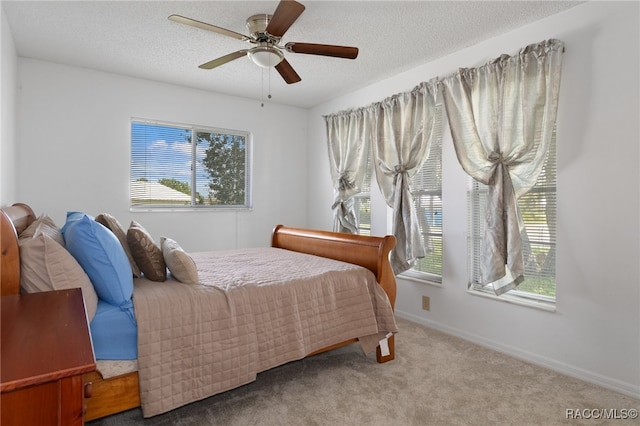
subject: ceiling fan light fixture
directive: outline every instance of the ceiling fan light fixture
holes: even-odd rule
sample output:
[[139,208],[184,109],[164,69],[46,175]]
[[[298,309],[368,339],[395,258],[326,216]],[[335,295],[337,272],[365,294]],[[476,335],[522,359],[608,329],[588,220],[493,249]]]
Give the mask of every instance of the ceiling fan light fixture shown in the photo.
[[284,58],[283,53],[278,49],[273,47],[265,46],[258,46],[249,50],[248,53],[249,58],[257,65],[263,68],[268,68],[273,67],[279,64]]

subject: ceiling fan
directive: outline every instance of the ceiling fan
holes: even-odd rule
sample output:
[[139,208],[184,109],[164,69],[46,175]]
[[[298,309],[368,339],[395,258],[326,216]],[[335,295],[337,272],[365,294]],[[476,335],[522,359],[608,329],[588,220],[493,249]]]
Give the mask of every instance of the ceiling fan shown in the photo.
[[248,49],[244,49],[228,54],[200,65],[200,69],[212,69],[244,56],[248,56],[255,64],[264,68],[275,67],[286,83],[291,84],[301,81],[300,77],[285,58],[283,51],[350,59],[355,59],[358,54],[358,48],[354,47],[310,43],[288,42],[283,46],[279,44],[282,37],[290,27],[305,10],[305,6],[293,0],[281,0],[273,14],[259,14],[253,15],[246,20],[246,25],[250,35],[244,35],[237,32],[175,14],[169,16],[170,20],[238,39],[255,45]]

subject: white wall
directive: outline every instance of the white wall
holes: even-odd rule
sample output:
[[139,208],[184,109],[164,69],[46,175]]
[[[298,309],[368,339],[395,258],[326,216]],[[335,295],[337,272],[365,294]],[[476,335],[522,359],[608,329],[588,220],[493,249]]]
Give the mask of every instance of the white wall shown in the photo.
[[[590,2],[463,50],[316,107],[309,112],[309,193],[309,226],[330,229],[332,193],[322,115],[364,106],[396,93],[409,90],[422,81],[452,73],[459,67],[477,66],[504,53],[512,54],[528,44],[557,37],[566,43],[557,126],[558,172],[558,223],[557,310],[553,313],[467,294],[467,227],[466,192],[468,179],[457,162],[448,130],[443,141],[444,267],[442,288],[399,279],[396,311],[399,316],[414,320],[636,397],[640,397],[640,351],[639,196],[640,192],[639,77],[639,26],[640,4],[633,2]],[[373,225],[375,234],[386,233],[386,219],[377,217]],[[421,295],[431,297],[431,311],[421,311]],[[386,210],[374,193],[378,213]]]
[[[68,210],[80,210],[96,215],[102,212],[111,213],[126,225],[134,219],[146,227],[158,241],[161,234],[174,238],[188,251],[269,245],[271,228],[280,223],[302,227],[306,220],[306,199],[298,195],[306,191],[305,164],[298,159],[306,157],[307,116],[305,110],[266,103],[263,109],[256,101],[29,59],[18,58],[18,113],[17,122],[19,144],[17,150],[19,164],[17,193],[19,200],[30,204],[37,213],[46,212],[61,226]],[[132,117],[251,131],[253,138],[253,210],[236,212],[213,211],[170,213],[129,212],[130,121]]]
[[15,127],[16,113],[16,84],[17,56],[12,34],[2,6],[0,3],[0,130],[0,206],[9,205],[16,201],[15,179],[16,143]]

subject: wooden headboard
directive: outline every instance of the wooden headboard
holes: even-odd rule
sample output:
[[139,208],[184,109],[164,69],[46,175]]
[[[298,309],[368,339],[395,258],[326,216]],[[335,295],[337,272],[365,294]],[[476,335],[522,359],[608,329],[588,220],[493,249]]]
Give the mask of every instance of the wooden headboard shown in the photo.
[[20,290],[20,264],[18,240],[18,235],[32,223],[36,218],[34,212],[27,204],[17,203],[9,207],[3,208],[0,212],[0,245],[1,249],[0,272],[0,292],[2,296],[8,295],[19,294]]

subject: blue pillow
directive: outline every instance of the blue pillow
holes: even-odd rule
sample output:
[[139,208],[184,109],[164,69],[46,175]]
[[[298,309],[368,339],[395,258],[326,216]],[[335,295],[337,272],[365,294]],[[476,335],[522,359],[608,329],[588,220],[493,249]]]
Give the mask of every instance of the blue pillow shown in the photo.
[[95,357],[98,360],[128,360],[137,359],[137,327],[133,311],[133,307],[128,311],[110,304],[102,300],[98,300],[96,314],[90,324],[90,329]]
[[67,249],[83,268],[89,277],[99,298],[122,309],[128,309],[132,304],[133,282],[131,266],[122,246],[116,236],[104,226],[94,220],[91,216],[81,212],[68,212],[65,224],[62,228],[62,232]]

